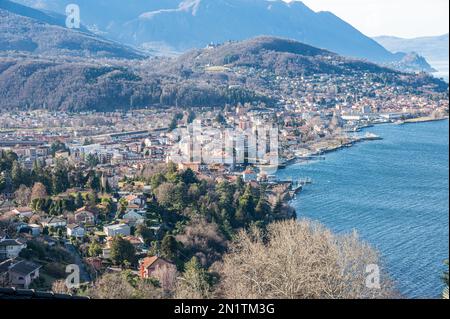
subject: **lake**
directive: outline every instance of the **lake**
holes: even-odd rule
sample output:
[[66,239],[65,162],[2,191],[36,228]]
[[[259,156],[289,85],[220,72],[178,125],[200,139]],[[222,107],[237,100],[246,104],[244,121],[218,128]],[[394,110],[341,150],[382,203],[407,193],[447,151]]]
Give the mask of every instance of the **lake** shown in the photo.
[[439,298],[444,287],[440,277],[445,269],[442,262],[448,258],[449,244],[449,121],[441,121],[415,124],[395,125],[390,124],[373,127],[365,130],[385,138],[383,140],[360,143],[350,148],[327,154],[326,160],[292,165],[276,174],[280,179],[311,177],[314,183],[306,186],[304,190],[291,204],[295,207],[300,218],[304,217],[320,221],[328,227],[337,232],[349,232],[356,229],[363,239],[379,250],[382,260],[401,294],[409,298]]

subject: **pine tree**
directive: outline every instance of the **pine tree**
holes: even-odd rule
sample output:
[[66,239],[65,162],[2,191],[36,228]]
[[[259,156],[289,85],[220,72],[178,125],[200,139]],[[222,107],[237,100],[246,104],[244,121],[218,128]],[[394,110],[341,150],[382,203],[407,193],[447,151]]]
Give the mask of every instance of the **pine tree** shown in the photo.
[[211,295],[211,287],[209,277],[206,271],[202,267],[196,257],[193,257],[185,266],[185,271],[179,281],[176,290],[176,299],[208,299]]
[[18,161],[14,161],[12,165],[11,174],[12,182],[14,189],[18,188],[22,183],[23,185],[23,169],[22,167]]
[[66,167],[65,167],[63,162],[59,161],[57,161],[55,169],[52,176],[52,186],[53,194],[56,195],[66,191],[69,186],[68,172]]
[[80,192],[78,192],[75,197],[75,206],[77,209],[83,207],[84,203],[83,197],[82,196]]
[[126,262],[133,263],[135,260],[135,249],[133,245],[128,241],[120,237],[116,237],[112,240],[111,247],[111,259],[115,265],[122,265]]
[[247,184],[244,194],[240,197],[239,202],[239,209],[246,213],[244,214],[250,218],[254,216],[255,210],[255,204],[251,186]]
[[173,261],[177,258],[178,252],[178,243],[174,237],[170,235],[166,235],[163,239],[161,245],[161,256],[166,259],[169,260]]

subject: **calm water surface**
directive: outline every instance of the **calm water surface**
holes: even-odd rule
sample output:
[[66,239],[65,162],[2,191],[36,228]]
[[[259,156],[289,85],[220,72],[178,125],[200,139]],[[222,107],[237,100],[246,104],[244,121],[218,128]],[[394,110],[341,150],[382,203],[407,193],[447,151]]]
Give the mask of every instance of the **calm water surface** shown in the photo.
[[347,232],[356,229],[364,240],[369,242],[379,250],[386,265],[400,292],[405,296],[411,298],[438,298],[444,288],[440,278],[444,268],[443,261],[448,258],[449,250],[449,121],[440,121],[419,124],[393,125],[380,125],[366,130],[383,137],[384,140],[361,143],[351,148],[332,153],[326,155],[326,160],[291,166],[277,173],[280,178],[294,178],[311,177],[315,183],[307,186],[303,193],[296,198],[292,204],[297,210],[299,216],[318,220],[336,232]]

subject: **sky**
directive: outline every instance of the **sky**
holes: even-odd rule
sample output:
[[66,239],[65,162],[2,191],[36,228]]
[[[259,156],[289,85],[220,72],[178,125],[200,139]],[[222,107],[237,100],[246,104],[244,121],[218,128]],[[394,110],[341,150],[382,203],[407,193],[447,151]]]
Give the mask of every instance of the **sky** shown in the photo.
[[[315,11],[330,11],[346,21],[368,36],[388,35],[409,38],[424,36],[430,36],[441,35],[449,32],[449,0],[302,0],[306,5]],[[294,0],[283,0],[289,2]]]

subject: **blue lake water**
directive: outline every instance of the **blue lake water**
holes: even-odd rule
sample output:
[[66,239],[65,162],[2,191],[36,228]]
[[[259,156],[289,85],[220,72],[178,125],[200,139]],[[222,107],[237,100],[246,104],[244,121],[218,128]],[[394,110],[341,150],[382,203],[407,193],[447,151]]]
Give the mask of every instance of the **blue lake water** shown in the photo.
[[365,130],[381,136],[384,140],[361,143],[351,148],[327,154],[325,160],[294,165],[278,172],[278,178],[294,178],[311,177],[314,181],[292,203],[300,218],[304,217],[320,221],[328,227],[337,232],[349,232],[356,229],[362,238],[378,249],[385,265],[400,292],[407,298],[439,298],[444,287],[440,277],[445,269],[442,262],[448,258],[449,250],[449,121],[440,121],[416,124],[396,125],[381,125]]

